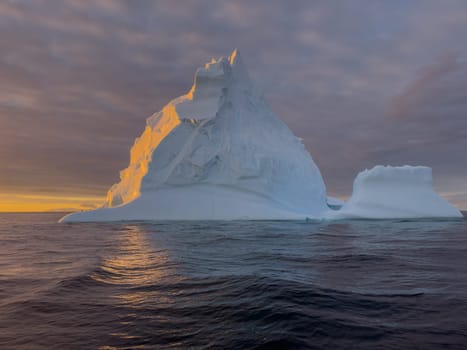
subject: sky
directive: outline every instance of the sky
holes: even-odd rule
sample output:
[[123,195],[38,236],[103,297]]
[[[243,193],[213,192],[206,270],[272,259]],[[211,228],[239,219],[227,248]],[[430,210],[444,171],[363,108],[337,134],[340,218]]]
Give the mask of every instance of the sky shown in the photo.
[[195,70],[213,57],[228,56],[235,47],[239,49],[251,76],[276,113],[303,141],[322,173],[329,194],[344,198],[351,194],[353,179],[359,171],[377,165],[426,165],[433,168],[435,189],[463,210],[467,206],[467,0],[394,0],[312,1],[308,0],[228,1],[194,0],[190,1],[56,0],[11,0],[0,2],[0,172],[0,211],[55,210],[89,209],[101,203],[109,187],[119,179],[119,171],[128,165],[130,147],[144,128],[146,119],[172,99],[187,92],[191,87]]

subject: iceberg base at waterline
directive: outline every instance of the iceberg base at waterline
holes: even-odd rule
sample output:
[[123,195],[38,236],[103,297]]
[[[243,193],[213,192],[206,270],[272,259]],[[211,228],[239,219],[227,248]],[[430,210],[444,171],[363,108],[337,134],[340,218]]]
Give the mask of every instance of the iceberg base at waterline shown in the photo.
[[377,166],[370,170],[364,170],[355,178],[352,196],[345,202],[329,197],[326,202],[343,206],[339,209],[331,209],[314,216],[305,211],[298,211],[263,195],[252,192],[242,191],[224,186],[195,185],[161,189],[141,195],[130,203],[110,208],[101,208],[96,210],[73,213],[62,218],[60,222],[95,222],[118,221],[187,220],[317,220],[379,219],[463,218],[460,211],[441,197],[434,191],[432,183],[432,169],[426,166],[400,166],[402,167]]
[[[303,220],[308,217],[310,213],[304,212],[298,212],[272,199],[253,192],[240,191],[228,187],[222,186],[193,185],[180,187],[160,189],[152,192],[144,193],[130,203],[110,208],[100,208],[95,210],[72,213],[62,218],[60,222],[94,222],[127,221],[188,220]],[[321,215],[315,218],[319,218],[324,214],[324,210]]]
[[392,219],[443,218],[463,218],[462,214],[458,209],[442,198],[433,190],[432,169],[424,166],[401,166],[397,167],[380,165],[360,172],[354,180],[353,193],[340,210],[328,212],[326,219]]

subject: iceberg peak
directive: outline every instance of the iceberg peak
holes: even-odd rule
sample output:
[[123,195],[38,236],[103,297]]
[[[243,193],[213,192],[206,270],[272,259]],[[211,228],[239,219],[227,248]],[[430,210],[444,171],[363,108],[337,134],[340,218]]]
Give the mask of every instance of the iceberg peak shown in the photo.
[[240,55],[240,51],[237,49],[235,49],[229,57],[229,62],[232,70],[232,74],[238,79],[243,79],[247,81],[250,81],[246,68],[243,62],[242,56]]
[[241,56],[238,48],[235,48],[232,52],[230,56],[229,57],[229,61],[231,65],[234,65],[235,62],[237,62],[237,64],[243,64]]
[[[228,90],[237,89],[246,91],[254,89],[240,55],[239,51],[236,48],[229,57],[222,57],[218,59],[212,58],[210,62],[199,68],[196,71],[193,85],[187,94],[172,101],[176,107],[178,115],[182,119],[194,119],[199,120],[211,119],[215,117]],[[249,94],[253,95],[256,93],[252,91]]]
[[203,90],[210,90],[211,93],[220,90],[229,86],[234,82],[240,83],[246,87],[251,87],[251,83],[245,66],[241,57],[238,49],[235,49],[229,57],[222,57],[218,59],[212,58],[210,62],[197,69],[195,75],[194,83],[190,91],[187,96],[191,98],[198,94],[202,95],[206,92]]

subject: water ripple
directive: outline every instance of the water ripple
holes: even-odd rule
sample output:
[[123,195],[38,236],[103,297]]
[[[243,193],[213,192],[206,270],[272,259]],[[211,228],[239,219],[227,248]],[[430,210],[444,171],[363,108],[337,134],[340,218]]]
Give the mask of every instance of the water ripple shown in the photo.
[[440,348],[464,349],[467,341],[467,264],[462,263],[467,253],[467,226],[465,221],[417,222],[412,221],[319,223],[287,222],[238,222],[200,223],[176,222],[116,224],[60,225],[54,223],[58,216],[50,215],[0,215],[0,328],[0,348],[11,349],[310,349]]

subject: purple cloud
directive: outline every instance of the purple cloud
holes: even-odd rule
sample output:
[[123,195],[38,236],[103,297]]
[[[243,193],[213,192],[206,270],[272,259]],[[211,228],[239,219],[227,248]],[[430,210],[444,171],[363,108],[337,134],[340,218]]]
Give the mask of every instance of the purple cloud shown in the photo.
[[0,30],[5,33],[0,40],[0,185],[3,191],[47,192],[104,194],[108,186],[117,180],[119,170],[126,166],[130,146],[144,127],[145,119],[171,99],[186,92],[190,87],[195,69],[213,56],[227,55],[234,47],[239,47],[253,78],[279,116],[302,138],[323,172],[330,192],[336,195],[349,195],[353,178],[358,171],[378,163],[423,163],[433,166],[441,190],[452,191],[452,184],[466,188],[467,163],[464,154],[467,149],[465,115],[466,67],[462,58],[467,56],[464,37],[467,30],[467,4],[462,1],[402,1],[380,2],[359,0],[352,3],[296,0],[290,1],[199,1],[171,2],[102,0],[89,3],[78,1],[17,0],[0,3]]

